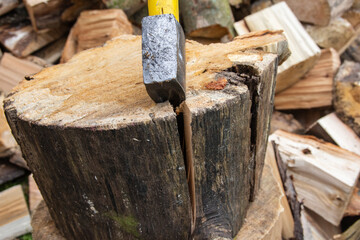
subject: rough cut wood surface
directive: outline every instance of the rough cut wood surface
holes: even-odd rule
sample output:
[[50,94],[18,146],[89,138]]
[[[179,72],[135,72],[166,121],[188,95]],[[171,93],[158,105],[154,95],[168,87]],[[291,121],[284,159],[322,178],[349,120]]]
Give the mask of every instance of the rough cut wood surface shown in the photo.
[[30,223],[30,217],[29,213],[21,185],[18,185],[0,192],[0,239],[14,239],[20,236],[32,231]]
[[20,24],[15,27],[4,25],[0,26],[0,41],[3,46],[10,51],[15,55],[21,57],[25,57],[38,50],[50,43],[58,39],[62,36],[67,32],[67,27],[61,26],[58,28],[44,31],[40,33],[36,33],[33,29],[31,25],[24,25]]
[[216,38],[220,38],[226,35],[234,36],[234,32],[233,27],[234,20],[233,16],[228,0],[180,0],[180,13],[184,22],[184,30],[186,34],[192,37]]
[[133,32],[132,26],[123,10],[119,9],[108,9],[106,10],[97,10],[83,11],[74,26],[71,30],[69,35],[64,49],[62,54],[61,61],[63,63],[68,61],[71,57],[77,53],[87,49],[102,46],[106,41],[118,36],[125,34],[132,34]]
[[359,137],[360,135],[360,78],[359,74],[360,68],[360,63],[345,61],[341,66],[335,78],[335,86],[334,105],[336,113],[341,120],[352,128]]
[[345,19],[339,17],[332,20],[328,25],[323,27],[319,26],[307,25],[305,29],[318,45],[319,47],[324,48],[333,48],[339,52],[339,54],[342,54],[353,40],[356,35],[356,33],[352,25]]
[[346,10],[350,9],[355,0],[318,0],[314,1],[302,0],[272,0],[275,2],[285,1],[289,6],[296,16],[300,21],[310,23],[315,25],[326,26],[330,23],[331,19],[341,16]]
[[333,78],[341,64],[339,54],[333,49],[326,49],[321,52],[320,60],[316,64],[307,74],[291,87],[277,94],[275,98],[275,107],[277,110],[300,109],[305,109],[332,106],[333,90]]
[[26,75],[31,75],[37,73],[43,68],[31,62],[15,57],[9,53],[5,53],[0,62],[0,90],[4,91],[5,93],[9,93],[12,88],[16,86],[19,82],[23,80]]
[[296,120],[292,114],[288,114],[277,111],[274,111],[272,115],[271,123],[270,134],[274,132],[279,129],[289,132],[300,134],[301,134],[306,131],[299,121]]
[[331,144],[319,140],[314,137],[297,135],[278,130],[268,138],[277,144],[282,159],[287,164],[288,172],[293,178],[294,185],[299,198],[303,200],[304,205],[321,216],[329,222],[336,226],[339,225],[342,218],[351,198],[354,189],[357,183],[360,171],[360,156]]
[[335,113],[330,114],[325,116],[320,119],[315,123],[307,130],[307,134],[312,135],[325,140],[325,141],[330,142],[336,144],[342,148],[355,153],[360,156],[360,138],[354,132],[351,128],[344,123],[337,117]]
[[[287,51],[285,37],[279,32],[264,31],[242,36],[227,44],[214,44],[207,46],[191,41],[187,41],[187,101],[178,111],[178,117],[169,103],[156,104],[151,101],[142,82],[141,37],[124,35],[107,43],[104,47],[91,49],[78,54],[67,63],[43,70],[29,82],[23,82],[6,100],[7,117],[32,171],[53,218],[62,233],[69,238],[89,237],[97,239],[106,239],[116,236],[131,239],[145,236],[149,239],[188,239],[192,227],[195,237],[207,236],[231,238],[238,232],[249,204],[248,200],[259,182],[265,149],[262,143],[266,142],[273,95],[276,60],[275,54],[244,50],[277,44],[280,55]],[[205,217],[199,226],[190,224],[195,215],[191,214],[192,208]],[[188,176],[191,192],[186,183],[186,172],[191,173],[192,166],[196,174]],[[185,143],[186,169],[181,145],[184,139]],[[66,198],[58,198],[59,194],[65,194]],[[195,171],[200,167],[202,172]]]
[[264,29],[275,30],[283,29],[288,41],[291,55],[287,61],[278,68],[278,73],[276,91],[277,93],[289,87],[295,83],[313,67],[320,55],[320,50],[316,44],[304,29],[298,20],[287,5],[282,2],[258,12],[245,17],[245,21],[248,27],[251,31],[264,30]]
[[0,105],[1,103],[0,110],[0,157],[8,157],[12,155],[15,151],[17,146],[17,144],[11,132],[11,130],[6,120],[3,107],[3,101],[5,97],[4,94],[0,93]]

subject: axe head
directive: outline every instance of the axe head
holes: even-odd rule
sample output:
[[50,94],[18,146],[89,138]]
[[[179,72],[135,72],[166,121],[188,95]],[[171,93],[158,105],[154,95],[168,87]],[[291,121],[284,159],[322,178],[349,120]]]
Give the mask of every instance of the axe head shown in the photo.
[[169,100],[172,105],[177,106],[185,99],[186,84],[185,79],[185,67],[185,38],[183,30],[180,24],[172,14],[162,14],[143,18],[142,23],[142,52],[143,78],[146,89],[150,97],[157,103],[163,102]]

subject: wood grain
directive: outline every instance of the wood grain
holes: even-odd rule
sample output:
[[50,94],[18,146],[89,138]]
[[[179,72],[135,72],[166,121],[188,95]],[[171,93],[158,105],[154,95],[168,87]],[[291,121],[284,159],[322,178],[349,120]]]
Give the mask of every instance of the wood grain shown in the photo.
[[21,186],[18,185],[3,191],[0,194],[0,239],[13,239],[17,237],[32,231],[30,223],[30,217]]

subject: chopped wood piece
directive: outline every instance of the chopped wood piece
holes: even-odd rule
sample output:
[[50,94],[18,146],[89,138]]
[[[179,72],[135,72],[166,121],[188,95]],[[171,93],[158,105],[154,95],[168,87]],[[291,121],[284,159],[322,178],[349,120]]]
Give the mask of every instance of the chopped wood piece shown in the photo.
[[355,40],[347,49],[341,56],[342,60],[346,60],[350,61],[359,62],[360,64],[360,33]]
[[333,107],[326,107],[322,108],[303,109],[299,109],[291,110],[290,113],[295,116],[293,117],[300,122],[302,126],[306,129],[311,128],[309,127],[315,123],[313,122],[315,122],[321,118],[333,112],[334,111]]
[[0,185],[13,180],[20,177],[24,175],[25,173],[24,169],[23,169],[12,164],[7,161],[9,160],[1,159],[0,160]]
[[304,206],[315,212],[333,225],[338,226],[350,201],[354,189],[358,180],[360,169],[360,156],[338,147],[332,144],[321,141],[314,137],[297,135],[278,130],[270,136],[270,140],[277,144],[282,160],[287,164],[288,174],[292,176],[296,191],[300,200],[303,200]]
[[87,49],[102,46],[106,41],[111,39],[111,38],[125,34],[132,34],[133,31],[131,23],[128,20],[124,12],[120,9],[110,9],[106,10],[94,10],[86,11],[82,12],[76,23],[72,29],[68,37],[61,59],[61,63],[67,62],[71,57],[77,53]]
[[234,20],[230,6],[228,0],[180,0],[180,13],[182,17],[184,24],[184,30],[186,34],[191,37],[195,37],[214,38],[212,39],[220,38],[227,35],[234,36],[234,32],[233,27]]
[[0,4],[0,16],[5,14],[16,8],[19,4],[19,0],[2,0]]
[[[277,43],[282,55],[286,42],[285,37],[279,32],[264,31],[242,36],[226,44],[212,44],[207,46],[188,40],[186,47],[187,66],[186,73],[188,98],[176,115],[172,106],[167,102],[160,104],[153,103],[143,86],[141,55],[141,37],[125,35],[111,41],[101,48],[94,48],[77,55],[67,63],[46,69],[35,76],[33,81],[23,82],[11,94],[5,103],[10,125],[47,204],[54,221],[66,238],[106,238],[120,234],[127,238],[186,239],[190,236],[192,227],[197,239],[208,236],[231,238],[239,231],[251,197],[259,184],[265,153],[263,146],[267,139],[276,73],[277,58],[275,54],[246,50]],[[218,77],[226,77],[228,84],[223,90],[206,90],[205,86]],[[198,225],[190,225],[196,216],[204,216],[203,222],[197,221]],[[186,173],[188,173],[189,188],[187,184]],[[58,174],[49,176],[55,170]],[[72,226],[78,226],[74,232]]]
[[339,17],[331,21],[330,24],[324,27],[318,26],[306,25],[305,29],[318,45],[323,48],[333,48],[339,52],[339,54],[342,54],[353,40],[356,33],[352,25],[348,21],[344,19]]
[[292,114],[286,114],[278,111],[274,111],[272,115],[270,133],[272,133],[279,129],[289,132],[295,133],[302,134],[305,130],[301,123],[296,120]]
[[335,113],[332,113],[324,117],[323,117],[316,122],[307,130],[307,134],[313,135],[319,138],[321,138],[328,142],[336,144],[342,148],[355,153],[360,156],[360,138],[356,135],[352,129],[345,124],[337,117]]
[[318,215],[312,211],[306,208],[304,208],[301,213],[301,218],[304,229],[304,239],[309,240],[326,240],[333,239],[335,235],[336,235],[342,232],[339,226],[335,226],[328,222]]
[[0,105],[1,103],[0,110],[0,158],[7,157],[11,156],[15,151],[17,147],[17,144],[11,132],[11,130],[8,124],[4,113],[3,106],[4,95],[0,93]]
[[259,193],[254,202],[252,202],[248,211],[245,222],[243,226],[235,238],[235,240],[241,240],[245,239],[247,240],[270,239],[283,239],[281,238],[289,239],[293,237],[294,223],[284,191],[281,185],[282,184],[280,179],[276,164],[274,166],[274,156],[267,152],[263,174],[262,175]]
[[23,0],[29,14],[32,25],[35,31],[37,31],[49,28],[56,28],[60,27],[61,23],[61,15],[64,10],[69,6],[69,1],[63,0]]
[[21,81],[24,80],[25,75],[31,75],[37,73],[43,68],[31,62],[17,58],[8,53],[5,53],[0,62],[0,89],[6,93],[10,91],[14,87]]
[[252,4],[251,9],[251,13],[255,13],[269,7],[273,5],[273,4],[272,0],[260,0],[256,1]]
[[356,240],[360,239],[360,220],[359,220],[355,223],[348,229],[343,233],[335,236],[334,237],[335,240],[344,240],[342,239],[351,240]]
[[17,237],[25,234],[32,231],[30,223],[30,217],[21,186],[19,185],[0,192],[0,239],[14,239]]
[[305,109],[321,107],[327,107],[332,105],[333,91],[333,78],[341,64],[339,54],[333,49],[326,49],[321,52],[320,59],[312,69],[302,78],[296,83],[289,88],[277,94],[275,98],[275,107],[277,110],[298,109]]
[[352,128],[357,135],[360,136],[360,78],[359,74],[360,70],[360,63],[346,61],[341,66],[335,78],[335,86],[334,105],[336,112],[337,116],[345,123]]
[[40,203],[43,199],[41,194],[34,179],[32,174],[28,176],[29,188],[29,205],[31,213],[34,213],[35,210]]
[[347,209],[346,208],[345,216],[359,216],[360,214],[360,189],[357,187],[356,187],[353,193],[353,195],[351,199]]
[[124,10],[127,15],[130,16],[132,15],[143,7],[146,6],[147,2],[148,1],[140,0],[136,0],[126,1],[120,0],[122,1],[116,0],[102,0],[102,1],[106,6],[108,8],[113,8],[120,9]]
[[304,29],[300,23],[287,5],[282,2],[258,12],[250,15],[245,18],[245,22],[251,31],[262,30],[266,29],[275,30],[283,29],[286,36],[289,42],[290,50],[292,54],[278,69],[278,73],[276,91],[277,93],[289,87],[295,83],[313,67],[320,55],[320,50],[316,44]]
[[67,28],[62,26],[58,28],[45,31],[44,32],[36,33],[30,25],[26,24],[13,27],[6,25],[0,26],[0,41],[3,45],[6,48],[10,51],[15,55],[21,57],[25,57],[45,46],[50,43],[58,39],[66,33]]
[[234,27],[236,32],[239,36],[244,34],[248,34],[250,32],[247,26],[245,21],[244,20],[240,20],[242,21],[239,21],[235,23],[234,22]]
[[61,19],[64,22],[74,22],[80,16],[81,12],[85,10],[96,9],[102,9],[102,5],[101,1],[97,0],[72,0],[72,5],[62,12]]
[[342,18],[346,19],[353,27],[357,33],[359,33],[360,25],[360,9],[353,9],[346,12],[342,15]]
[[46,61],[47,63],[52,64],[58,62],[61,57],[63,49],[64,49],[67,38],[67,37],[64,36],[56,41],[41,49],[34,53],[32,54]]
[[[346,11],[351,8],[352,4],[353,4],[354,0],[340,0],[342,1],[334,0],[318,0],[314,1],[300,0],[285,0],[285,1],[289,6],[299,20],[303,22],[310,23],[315,25],[326,26],[330,23],[331,19],[339,17]],[[272,0],[276,3],[284,0]]]

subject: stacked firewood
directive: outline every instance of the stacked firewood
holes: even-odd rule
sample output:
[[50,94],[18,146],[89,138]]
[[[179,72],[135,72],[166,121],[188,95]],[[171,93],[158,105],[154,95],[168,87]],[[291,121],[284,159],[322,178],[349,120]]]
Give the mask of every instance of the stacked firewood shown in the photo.
[[[283,238],[310,239],[346,239],[350,235],[359,236],[360,200],[359,184],[360,159],[360,0],[345,0],[341,1],[325,0],[308,1],[298,0],[180,0],[181,23],[188,39],[205,44],[230,41],[237,36],[260,30],[283,30],[288,40],[290,52],[283,54],[287,60],[278,68],[276,91],[274,102],[274,111],[271,127],[272,134],[269,139],[267,159],[275,172],[279,171],[277,181],[283,187],[275,190],[289,199],[282,206],[294,221],[280,231]],[[141,35],[141,19],[148,14],[146,0],[125,1],[107,0],[3,0],[0,4],[0,102],[21,81],[31,81],[33,75],[45,67],[70,61],[74,55],[88,49],[102,46],[109,40],[124,34]],[[29,212],[20,187],[16,186],[0,193],[0,219],[7,219],[5,225],[0,226],[0,239],[13,238],[31,231]],[[12,135],[1,103],[0,112],[0,185],[30,173],[21,155],[20,149]],[[33,179],[29,176],[31,212],[35,209],[41,196]],[[12,199],[19,207],[21,214],[3,211],[10,204],[4,200]],[[244,232],[237,237],[254,235],[254,239],[266,238],[266,234],[248,234]],[[268,52],[275,52],[280,46],[269,45],[262,48]],[[261,203],[256,209],[256,202],[249,208],[261,212]],[[259,218],[250,212],[248,219]]]

